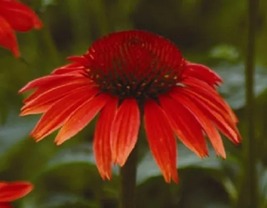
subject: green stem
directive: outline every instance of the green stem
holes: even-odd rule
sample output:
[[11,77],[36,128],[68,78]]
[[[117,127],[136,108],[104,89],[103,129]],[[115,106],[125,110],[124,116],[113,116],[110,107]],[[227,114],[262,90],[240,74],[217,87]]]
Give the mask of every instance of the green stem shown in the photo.
[[134,149],[131,153],[126,163],[121,169],[120,173],[121,177],[121,189],[120,204],[120,208],[134,208],[136,207],[135,202],[135,192],[136,180],[137,160],[137,144]]
[[247,137],[244,141],[244,152],[245,156],[244,161],[244,175],[241,187],[239,200],[238,207],[251,207],[256,208],[259,206],[258,199],[258,183],[256,166],[257,160],[257,151],[254,128],[255,129],[254,123],[255,119],[254,117],[255,113],[254,99],[255,101],[254,88],[254,82],[255,60],[255,34],[257,22],[258,0],[248,0],[248,32],[247,47],[246,68],[245,72],[246,78],[246,108],[247,130]]

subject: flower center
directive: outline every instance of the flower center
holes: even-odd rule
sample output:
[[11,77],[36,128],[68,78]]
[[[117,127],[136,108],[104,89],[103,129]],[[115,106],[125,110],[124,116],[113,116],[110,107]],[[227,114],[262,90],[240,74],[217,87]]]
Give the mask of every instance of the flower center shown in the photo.
[[128,32],[122,32],[114,33],[95,42],[84,56],[88,59],[88,65],[86,65],[88,75],[100,88],[104,92],[110,93],[117,96],[122,99],[129,97],[134,97],[141,100],[149,98],[157,98],[159,94],[165,93],[173,87],[178,85],[181,81],[181,74],[183,70],[184,61],[179,51],[174,44],[160,36],[155,35],[147,32],[139,31],[130,31]]

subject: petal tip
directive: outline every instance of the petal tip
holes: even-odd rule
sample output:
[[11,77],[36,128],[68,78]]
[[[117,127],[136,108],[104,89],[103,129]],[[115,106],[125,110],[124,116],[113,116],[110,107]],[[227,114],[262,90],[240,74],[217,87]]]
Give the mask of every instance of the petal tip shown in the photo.
[[106,172],[104,173],[100,173],[100,175],[103,181],[104,180],[111,180],[112,178],[112,176],[110,172]]
[[34,142],[38,142],[41,141],[44,137],[44,136],[40,134],[37,132],[36,132],[33,130],[30,134],[30,136],[36,141]]
[[54,142],[57,146],[59,146],[63,143],[65,142],[61,140],[56,138]]

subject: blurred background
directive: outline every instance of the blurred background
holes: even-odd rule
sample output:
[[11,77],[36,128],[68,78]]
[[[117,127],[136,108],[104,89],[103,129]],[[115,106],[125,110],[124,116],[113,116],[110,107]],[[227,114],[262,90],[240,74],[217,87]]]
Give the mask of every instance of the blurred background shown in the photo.
[[[248,23],[248,5],[242,0],[106,0],[23,0],[22,2],[28,5],[36,11],[44,23],[44,29],[17,35],[22,56],[19,60],[14,58],[9,51],[0,48],[0,171],[0,180],[29,180],[35,184],[35,189],[26,197],[14,203],[17,208],[109,208],[118,207],[119,185],[118,167],[114,168],[112,181],[102,181],[97,171],[92,152],[92,136],[95,124],[90,125],[72,139],[57,148],[53,141],[55,133],[38,143],[28,136],[39,116],[18,117],[24,95],[18,95],[17,91],[30,80],[48,74],[55,68],[67,63],[66,57],[83,54],[94,40],[110,32],[133,29],[143,29],[162,35],[176,43],[186,59],[209,66],[222,76],[224,82],[219,89],[220,93],[229,103],[239,117],[239,128],[245,141],[247,137],[247,130],[245,104],[245,71]],[[220,159],[210,149],[210,157],[203,159],[198,158],[179,143],[178,167],[180,179],[179,184],[166,184],[148,149],[146,141],[142,138],[137,177],[137,207],[160,208],[225,208],[238,206],[246,197],[246,189],[242,188],[242,180],[246,179],[247,168],[245,164],[246,152],[243,144],[236,146],[224,139],[227,155],[227,160]],[[259,207],[267,207],[267,101],[267,1],[260,1],[259,12],[256,24],[255,91],[255,98],[254,126],[256,151],[251,153],[256,159],[255,163],[257,178],[256,184]]]

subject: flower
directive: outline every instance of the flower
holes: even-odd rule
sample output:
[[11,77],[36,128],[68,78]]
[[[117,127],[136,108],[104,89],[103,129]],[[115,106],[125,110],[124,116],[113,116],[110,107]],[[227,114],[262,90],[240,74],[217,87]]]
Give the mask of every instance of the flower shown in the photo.
[[11,208],[11,207],[10,203],[13,201],[18,199],[28,194],[33,188],[32,184],[28,182],[21,181],[11,182],[6,182],[0,181],[0,207],[3,208]]
[[15,34],[15,31],[26,32],[34,28],[37,29],[41,28],[42,24],[38,17],[30,8],[23,4],[14,0],[0,0],[0,26],[1,24],[0,33],[0,45],[5,48],[10,50],[17,58],[20,54],[17,41]]
[[99,172],[103,179],[110,179],[112,163],[123,166],[136,144],[142,118],[143,120],[148,142],[153,155],[167,182],[173,181],[177,183],[178,179],[176,167],[176,158],[177,152],[175,136],[200,157],[204,157],[208,155],[205,137],[209,139],[218,155],[225,158],[225,151],[219,131],[235,143],[240,143],[240,135],[236,127],[237,119],[233,112],[216,91],[216,87],[222,80],[217,74],[204,65],[187,62],[173,43],[160,36],[144,31],[124,31],[111,34],[95,41],[84,55],[69,58],[70,63],[56,69],[49,75],[33,80],[21,89],[20,93],[33,89],[36,89],[29,97],[24,100],[24,105],[21,110],[21,115],[44,113],[31,133],[32,137],[39,141],[56,130],[60,129],[55,139],[56,144],[61,144],[75,135],[85,127],[99,113],[95,129],[93,145],[96,162]]

